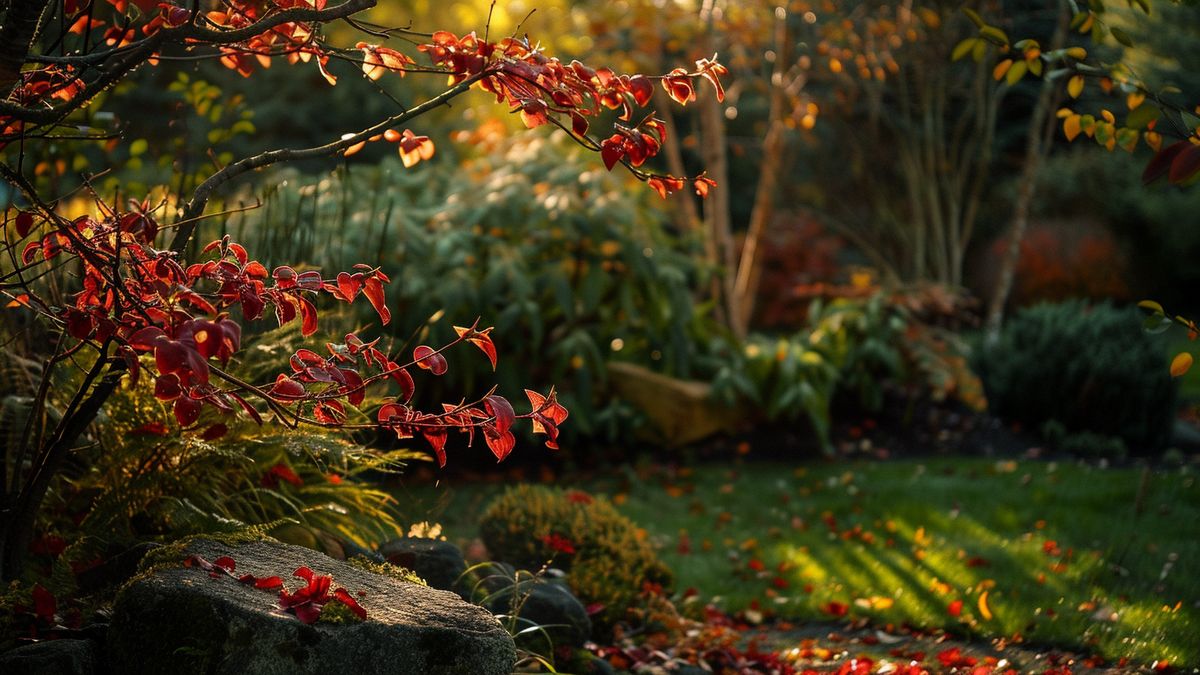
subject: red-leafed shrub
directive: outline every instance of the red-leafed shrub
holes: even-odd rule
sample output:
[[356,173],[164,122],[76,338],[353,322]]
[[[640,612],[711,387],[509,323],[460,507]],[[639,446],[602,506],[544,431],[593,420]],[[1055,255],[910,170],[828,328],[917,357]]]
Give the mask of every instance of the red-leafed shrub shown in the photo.
[[[18,575],[46,494],[122,381],[153,380],[153,391],[181,432],[218,444],[234,419],[333,429],[384,428],[402,438],[423,437],[443,464],[445,442],[452,429],[479,440],[502,461],[514,448],[513,424],[525,419],[555,447],[558,427],[568,415],[553,392],[527,392],[529,411],[494,391],[424,411],[413,407],[414,375],[441,376],[451,367],[446,350],[463,342],[475,346],[495,367],[497,354],[488,328],[478,322],[460,328],[448,344],[396,347],[356,331],[292,351],[286,369],[252,382],[238,375],[246,324],[270,318],[280,325],[297,323],[306,339],[318,333],[322,302],[366,300],[381,326],[393,320],[385,292],[394,271],[360,263],[330,271],[266,263],[227,234],[194,251],[192,237],[205,212],[223,186],[261,168],[285,161],[354,155],[368,143],[393,143],[406,167],[433,157],[433,141],[408,129],[409,123],[475,87],[488,93],[532,128],[555,124],[612,169],[618,162],[662,195],[687,188],[703,195],[714,185],[703,174],[686,178],[653,173],[643,166],[660,151],[667,128],[655,115],[640,113],[657,85],[682,106],[696,97],[692,81],[706,78],[722,98],[719,80],[726,68],[706,58],[657,78],[555,59],[525,38],[372,28],[351,18],[374,6],[374,0],[346,0],[338,4],[232,0],[201,16],[194,5],[128,3],[123,0],[94,4],[18,0],[5,7],[0,73],[0,146],[5,152],[0,174],[17,197],[4,214],[3,290],[11,311],[30,323],[28,353],[44,365],[29,392],[32,403],[14,458],[1,477],[0,578]],[[196,59],[211,59],[247,78],[278,61],[312,66],[329,85],[337,84],[337,61],[351,61],[354,74],[383,82],[418,72],[449,78],[448,89],[428,99],[401,103],[393,115],[319,146],[269,150],[237,159],[213,155],[214,170],[136,201],[117,182],[118,199],[100,195],[91,176],[70,179],[61,149],[75,144],[112,155],[131,134],[130,128],[98,129],[106,99],[129,93],[118,85],[139,68],[180,68]],[[297,487],[304,479],[284,462],[268,468],[259,485]],[[372,40],[340,46],[322,26],[342,19]],[[396,33],[413,36],[411,54],[375,43]],[[67,216],[58,203],[74,193],[86,203],[86,214]],[[392,386],[377,408],[362,411],[368,389]],[[50,386],[68,368],[84,373],[66,389]],[[145,140],[123,148],[131,163],[147,150]],[[598,120],[610,110],[618,119],[601,132]],[[205,148],[186,148],[201,157]]]

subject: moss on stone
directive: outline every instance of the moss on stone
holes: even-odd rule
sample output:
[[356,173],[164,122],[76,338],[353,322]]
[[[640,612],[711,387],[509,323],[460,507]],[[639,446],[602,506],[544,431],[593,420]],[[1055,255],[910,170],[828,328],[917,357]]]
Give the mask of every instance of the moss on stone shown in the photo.
[[360,555],[346,559],[346,563],[364,571],[392,578],[401,581],[418,584],[424,586],[428,586],[427,582],[410,569],[387,562],[377,562]]

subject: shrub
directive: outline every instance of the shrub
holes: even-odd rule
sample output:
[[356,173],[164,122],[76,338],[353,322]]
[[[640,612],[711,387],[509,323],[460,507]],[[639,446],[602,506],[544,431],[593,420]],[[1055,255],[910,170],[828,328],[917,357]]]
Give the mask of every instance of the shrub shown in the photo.
[[1161,449],[1169,440],[1174,409],[1175,387],[1169,376],[1165,352],[1142,331],[1140,314],[1133,308],[1120,309],[1107,304],[1091,306],[1077,301],[1058,304],[1042,304],[1020,311],[1005,326],[994,344],[981,346],[973,360],[995,414],[1037,430],[1048,420],[1056,420],[1069,432],[1087,432],[1120,438],[1134,454]]
[[571,589],[586,605],[601,604],[604,609],[594,617],[602,630],[626,618],[627,609],[635,604],[645,585],[669,586],[673,578],[633,522],[618,513],[608,500],[579,491],[520,484],[507,490],[493,501],[485,511],[480,524],[481,536],[493,557],[523,569],[537,570],[548,562],[566,571]]
[[714,362],[719,363],[713,381],[714,395],[729,404],[741,398],[751,401],[768,421],[792,421],[806,417],[826,452],[832,451],[829,439],[833,401],[850,399],[863,409],[874,412],[884,405],[884,384],[899,386],[910,396],[940,401],[951,397],[972,408],[982,409],[979,381],[966,365],[965,348],[953,332],[934,326],[925,315],[928,290],[916,289],[888,295],[880,292],[863,298],[840,297],[827,302],[815,301],[810,305],[808,329],[788,337],[749,336],[739,351],[715,341]]

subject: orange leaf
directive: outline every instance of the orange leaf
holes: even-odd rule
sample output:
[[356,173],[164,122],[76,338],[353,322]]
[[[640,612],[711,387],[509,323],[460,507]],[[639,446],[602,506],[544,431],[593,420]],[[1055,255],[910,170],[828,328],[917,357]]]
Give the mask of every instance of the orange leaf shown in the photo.
[[984,591],[980,595],[978,602],[978,607],[981,618],[985,620],[991,620],[993,617],[992,613],[988,605],[988,591]]
[[1187,373],[1193,363],[1193,358],[1191,354],[1186,352],[1182,352],[1175,356],[1170,366],[1170,372],[1171,376],[1177,378]]

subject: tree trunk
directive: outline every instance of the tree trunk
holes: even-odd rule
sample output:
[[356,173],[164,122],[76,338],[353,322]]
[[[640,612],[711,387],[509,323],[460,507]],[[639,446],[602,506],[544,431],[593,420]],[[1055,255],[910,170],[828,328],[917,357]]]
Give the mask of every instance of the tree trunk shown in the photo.
[[[1008,232],[1008,245],[1001,262],[1001,267],[995,288],[989,303],[985,324],[986,338],[987,343],[993,343],[998,337],[1003,320],[1005,307],[1012,288],[1021,245],[1027,226],[1036,186],[1037,174],[1047,155],[1054,126],[1052,111],[1057,86],[1048,76],[1044,76],[1028,130],[1026,150],[1022,172],[1019,180],[1013,216]],[[1060,49],[1065,42],[1069,16],[1065,0],[1057,2],[1057,22],[1050,50]]]
[[50,0],[10,0],[3,17],[3,24],[0,28],[0,100],[8,98],[19,81],[21,69],[25,64],[29,49],[38,35],[41,18]]
[[783,166],[786,132],[784,121],[786,98],[786,85],[784,81],[789,56],[786,12],[779,8],[776,12],[776,28],[775,32],[776,54],[771,81],[769,111],[756,191],[748,228],[737,267],[733,291],[734,295],[730,319],[735,335],[744,336],[748,333],[761,276],[760,243],[770,225],[774,211],[774,200]]

